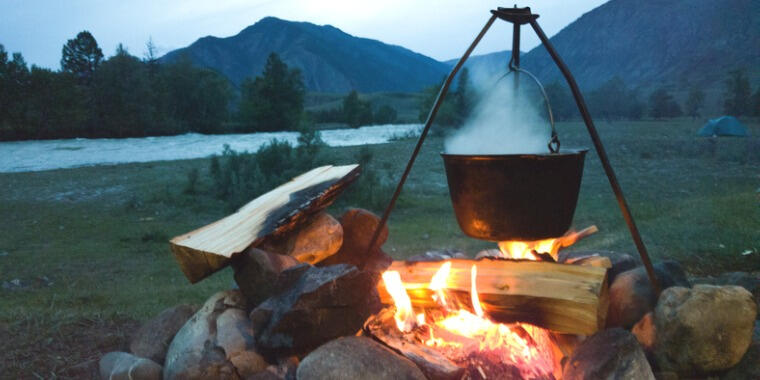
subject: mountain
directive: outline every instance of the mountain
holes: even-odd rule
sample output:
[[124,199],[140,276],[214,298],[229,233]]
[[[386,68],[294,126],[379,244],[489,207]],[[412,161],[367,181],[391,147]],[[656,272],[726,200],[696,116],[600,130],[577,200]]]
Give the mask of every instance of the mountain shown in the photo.
[[[651,89],[666,84],[672,84],[685,88],[695,84],[710,88],[721,87],[730,70],[746,68],[754,91],[760,79],[760,0],[730,0],[717,2],[706,0],[612,0],[581,16],[550,39],[584,91],[592,90],[617,74],[629,86]],[[561,78],[561,74],[542,46],[537,46],[522,57],[522,65],[547,83]]]
[[244,78],[259,75],[263,70],[267,58],[271,52],[277,52],[287,65],[301,69],[306,88],[311,91],[344,93],[354,89],[361,92],[394,91],[418,91],[427,86],[439,82],[449,69],[447,65],[399,46],[389,45],[376,40],[354,37],[332,26],[320,26],[306,22],[293,22],[271,17],[267,17],[246,28],[236,35],[228,38],[204,37],[187,47],[172,51],[160,59],[164,62],[172,62],[185,55],[196,65],[214,69],[225,75],[235,84],[240,84]]
[[[478,77],[486,77],[506,72],[508,63],[511,56],[511,50],[505,50],[496,52],[479,55],[470,56],[465,63],[465,66]],[[456,64],[460,58],[456,58],[449,60],[443,62],[451,68]]]

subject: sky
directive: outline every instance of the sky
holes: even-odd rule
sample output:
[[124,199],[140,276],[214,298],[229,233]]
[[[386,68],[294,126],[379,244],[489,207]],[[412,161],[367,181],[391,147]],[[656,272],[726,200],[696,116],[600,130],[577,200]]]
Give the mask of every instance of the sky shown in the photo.
[[[146,43],[151,38],[160,55],[185,46],[204,36],[229,37],[266,16],[271,16],[294,21],[307,21],[320,25],[329,24],[355,36],[376,39],[386,43],[402,46],[438,60],[458,59],[490,16],[489,10],[499,6],[511,6],[515,3],[472,0],[325,0],[317,1],[295,0],[12,0],[0,0],[0,42],[8,52],[21,52],[27,63],[58,70],[63,45],[82,30],[90,30],[107,58],[113,54],[118,44],[122,43],[132,55],[143,57]],[[537,0],[516,4],[529,7],[540,16],[539,24],[550,37],[585,13],[606,2],[606,0]],[[497,20],[474,54],[511,49],[511,25]],[[528,26],[523,28],[521,50],[526,51],[537,45],[538,40]]]

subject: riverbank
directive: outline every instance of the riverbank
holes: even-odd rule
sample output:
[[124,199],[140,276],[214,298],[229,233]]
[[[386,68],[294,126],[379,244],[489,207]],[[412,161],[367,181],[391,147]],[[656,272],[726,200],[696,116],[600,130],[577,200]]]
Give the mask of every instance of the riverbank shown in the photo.
[[[39,140],[0,142],[0,172],[25,172],[108,164],[115,164],[204,158],[221,152],[225,144],[229,145],[233,150],[255,152],[263,145],[273,140],[286,141],[296,146],[299,132],[260,132],[262,133],[240,134],[206,135],[193,133],[173,136],[113,139],[85,139]],[[418,124],[391,124],[352,128],[320,130],[320,136],[327,145],[333,147],[378,144],[384,143],[396,138],[418,135],[422,126]]]

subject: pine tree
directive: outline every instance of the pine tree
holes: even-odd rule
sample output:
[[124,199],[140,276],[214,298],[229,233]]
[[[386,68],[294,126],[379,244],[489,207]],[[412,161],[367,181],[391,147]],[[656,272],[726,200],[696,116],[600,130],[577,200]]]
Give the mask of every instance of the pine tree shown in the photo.
[[682,112],[680,107],[671,94],[664,88],[659,88],[652,93],[649,98],[650,110],[650,116],[657,119],[662,118],[682,116]]
[[358,93],[353,89],[343,100],[343,104],[342,109],[344,121],[346,123],[352,128],[356,128],[362,125],[372,124],[372,112],[370,103],[359,99]]
[[290,69],[279,57],[276,53],[270,53],[263,74],[253,79],[248,78],[244,80],[241,86],[240,119],[247,127],[247,131],[266,131],[295,130],[299,124],[303,111],[303,102],[305,90],[301,77],[300,69]]
[[103,58],[102,50],[98,46],[97,42],[90,32],[83,31],[77,34],[76,38],[68,40],[66,44],[63,46],[61,64],[62,71],[74,74],[82,84],[88,85],[90,84],[95,71],[100,64]]

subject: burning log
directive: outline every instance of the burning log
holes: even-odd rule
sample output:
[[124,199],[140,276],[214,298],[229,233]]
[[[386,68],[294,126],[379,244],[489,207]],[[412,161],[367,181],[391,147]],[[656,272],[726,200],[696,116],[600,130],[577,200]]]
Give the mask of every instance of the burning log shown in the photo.
[[355,180],[360,173],[358,165],[334,166],[329,165],[314,169],[301,175],[246,204],[235,213],[206,226],[176,237],[170,241],[171,249],[182,271],[192,284],[197,282],[214,272],[228,265],[231,257],[250,247],[255,247],[267,237],[281,235],[294,229],[331,204],[344,188]]
[[396,327],[394,318],[395,308],[389,307],[384,309],[379,313],[369,318],[365,323],[363,330],[364,333],[369,335],[391,348],[417,365],[427,377],[433,379],[450,380],[461,379],[464,369],[459,367],[453,362],[434,349],[425,345],[420,342],[405,338],[404,334]]
[[[480,306],[489,318],[498,322],[524,322],[560,333],[589,335],[604,327],[608,302],[606,269],[602,267],[563,264],[525,260],[484,259],[476,261],[461,259],[447,260],[451,266],[443,288],[447,298],[470,310],[474,310],[470,288],[476,283]],[[439,309],[431,283],[441,266],[441,262],[397,262],[392,264],[388,271],[397,271],[414,308],[421,309]],[[378,288],[383,304],[393,304],[393,299],[386,289],[384,283],[380,281]],[[477,265],[476,281],[472,282],[471,271],[473,264]]]

